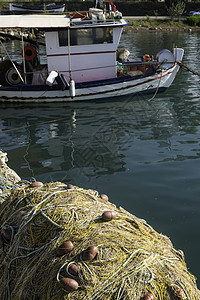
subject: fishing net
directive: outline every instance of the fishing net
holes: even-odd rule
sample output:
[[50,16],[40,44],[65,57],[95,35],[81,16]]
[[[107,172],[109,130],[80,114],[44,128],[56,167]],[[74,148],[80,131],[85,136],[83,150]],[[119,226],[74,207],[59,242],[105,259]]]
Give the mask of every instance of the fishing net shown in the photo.
[[36,299],[40,300],[55,299],[79,300],[84,299],[92,300],[96,299],[135,300],[146,299],[151,300],[155,299],[164,300],[182,299],[187,300],[200,299],[200,293],[197,288],[194,276],[189,273],[186,266],[183,252],[174,248],[169,238],[157,232],[143,220],[129,213],[121,207],[117,207],[109,201],[106,195],[99,195],[98,192],[90,189],[86,190],[78,187],[57,182],[43,184],[39,182],[22,182],[17,183],[13,180],[8,182],[5,176],[1,176],[0,221],[1,228],[0,251],[0,299]]

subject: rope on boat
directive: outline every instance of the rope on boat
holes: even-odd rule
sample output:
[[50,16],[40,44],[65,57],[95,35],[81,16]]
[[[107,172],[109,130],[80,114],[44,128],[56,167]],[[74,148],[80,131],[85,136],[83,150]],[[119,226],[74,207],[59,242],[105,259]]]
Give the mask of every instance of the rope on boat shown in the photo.
[[177,62],[177,63],[181,68],[190,72],[194,74],[195,75],[196,75],[200,76],[200,73],[197,72],[187,66],[181,62]]
[[148,98],[148,102],[152,101],[156,96],[159,88],[160,86],[161,81],[162,77],[162,71],[161,69],[161,74],[158,85],[154,94],[149,100]]

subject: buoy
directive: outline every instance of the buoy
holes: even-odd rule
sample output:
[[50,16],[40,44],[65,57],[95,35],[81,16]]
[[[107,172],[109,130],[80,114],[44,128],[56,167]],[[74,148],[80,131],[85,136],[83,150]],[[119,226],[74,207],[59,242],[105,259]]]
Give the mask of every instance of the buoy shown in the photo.
[[31,183],[29,187],[34,188],[38,188],[43,186],[43,183],[38,181],[34,181],[36,182]]
[[73,276],[77,276],[78,274],[79,269],[77,265],[75,263],[71,263],[73,264],[70,264],[68,268],[67,269],[67,270],[69,274],[69,275]]
[[66,290],[67,291],[72,291],[70,292],[77,290],[78,288],[78,282],[76,280],[69,278],[61,278],[60,283],[62,288]]
[[73,243],[70,241],[64,241],[56,250],[57,256],[62,256],[72,251],[74,247]]
[[151,293],[146,293],[148,294],[144,295],[144,298],[143,296],[141,300],[155,300],[155,298],[153,294]]
[[176,297],[176,298],[181,299],[186,299],[186,296],[183,290],[180,286],[176,284],[172,284],[170,287]]
[[28,45],[24,47],[24,52],[25,60],[32,60],[37,56],[37,52],[35,46],[31,45]]
[[110,221],[116,218],[116,212],[112,211],[105,211],[102,215],[102,219],[105,221]]
[[108,202],[109,199],[107,195],[106,194],[102,194],[100,195],[101,199],[102,199],[107,202]]
[[90,246],[84,251],[83,252],[83,260],[85,261],[89,260],[93,260],[96,256],[98,253],[98,248],[95,246]]
[[75,96],[75,82],[76,81],[72,80],[70,82],[70,94],[71,98],[74,98]]
[[75,188],[74,185],[70,184],[68,184],[67,187],[67,189],[74,189]]

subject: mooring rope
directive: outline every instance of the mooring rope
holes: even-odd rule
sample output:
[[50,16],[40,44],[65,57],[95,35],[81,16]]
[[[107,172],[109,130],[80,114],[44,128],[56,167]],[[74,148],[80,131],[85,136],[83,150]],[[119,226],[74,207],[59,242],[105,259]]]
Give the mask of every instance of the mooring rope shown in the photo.
[[157,88],[156,89],[155,93],[153,95],[149,100],[148,98],[148,102],[152,101],[156,96],[158,92],[160,85],[162,77],[162,70],[161,68],[161,73]]
[[194,74],[195,75],[196,75],[200,76],[200,73],[197,72],[193,70],[181,62],[177,62],[179,66],[185,70],[186,70]]

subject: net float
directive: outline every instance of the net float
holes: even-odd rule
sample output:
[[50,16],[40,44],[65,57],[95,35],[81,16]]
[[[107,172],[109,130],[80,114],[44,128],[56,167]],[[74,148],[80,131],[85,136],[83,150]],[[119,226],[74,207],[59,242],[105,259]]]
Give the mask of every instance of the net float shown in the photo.
[[75,188],[74,185],[70,184],[68,184],[67,187],[67,189],[74,189]]
[[70,241],[64,241],[60,246],[56,248],[57,257],[58,256],[62,256],[72,251],[74,247],[73,243]]
[[79,269],[77,265],[74,263],[72,263],[72,265],[71,263],[67,269],[68,273],[73,276],[77,276],[78,274]]
[[36,182],[32,182],[29,186],[31,188],[38,188],[43,186],[43,183],[38,181],[34,181]]
[[87,261],[88,260],[93,260],[96,256],[98,253],[98,248],[95,246],[90,246],[85,250],[83,252],[83,260]]
[[102,194],[100,195],[101,199],[102,199],[107,202],[108,202],[109,198],[106,194]]
[[175,284],[171,285],[171,288],[175,296],[179,299],[185,299],[186,296],[183,290],[179,285]]
[[102,215],[102,219],[105,221],[110,221],[116,218],[116,212],[112,211],[105,211]]
[[142,300],[155,300],[155,296],[151,293],[148,293],[144,295],[141,299]]
[[61,277],[60,282],[61,287],[67,291],[71,291],[69,292],[76,291],[78,288],[78,282],[76,280],[69,278],[62,278]]

